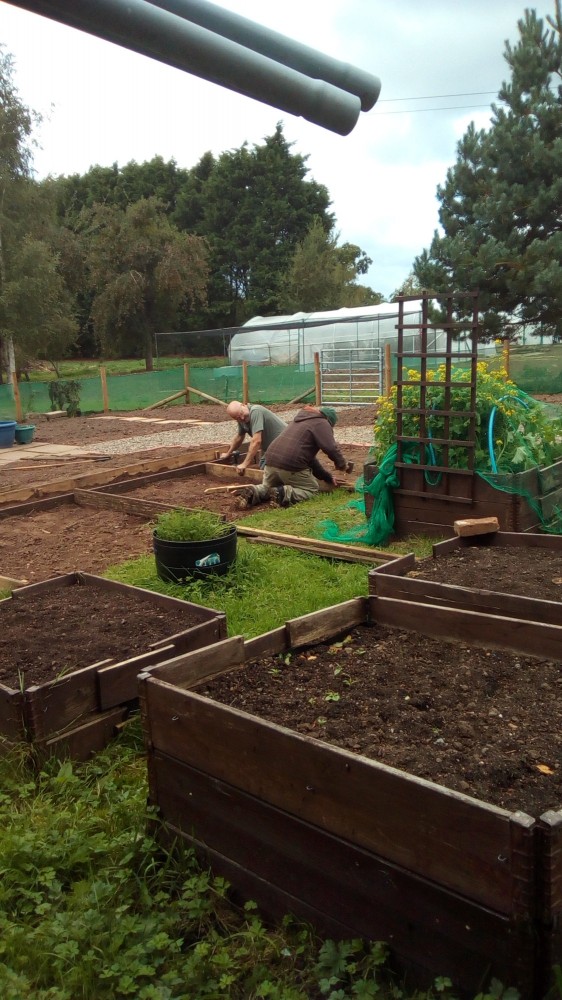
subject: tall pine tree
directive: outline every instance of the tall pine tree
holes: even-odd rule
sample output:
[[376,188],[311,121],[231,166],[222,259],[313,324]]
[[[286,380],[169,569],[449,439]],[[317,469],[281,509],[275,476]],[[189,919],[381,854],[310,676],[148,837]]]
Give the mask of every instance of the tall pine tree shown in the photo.
[[555,12],[546,27],[535,11],[527,10],[518,24],[520,37],[515,47],[506,42],[505,58],[511,71],[511,80],[503,85],[499,93],[501,104],[493,105],[493,117],[490,129],[478,131],[472,124],[458,145],[457,161],[447,174],[445,185],[438,187],[439,216],[444,236],[436,232],[430,247],[414,262],[414,275],[420,286],[439,292],[480,289],[484,335],[492,336],[524,323],[538,324],[541,333],[562,336],[562,90],[562,29],[561,0],[555,0]]

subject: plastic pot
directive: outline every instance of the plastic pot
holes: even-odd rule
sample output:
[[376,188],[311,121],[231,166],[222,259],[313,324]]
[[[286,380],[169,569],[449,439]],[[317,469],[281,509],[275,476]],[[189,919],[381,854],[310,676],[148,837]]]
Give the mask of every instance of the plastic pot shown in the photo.
[[15,441],[19,444],[27,444],[33,441],[35,429],[35,425],[20,425],[15,427]]
[[16,420],[0,420],[0,448],[7,448],[13,446],[15,439],[15,432],[17,424]]
[[153,547],[155,556],[157,575],[166,582],[182,583],[191,578],[212,575],[224,575],[236,560],[237,546],[237,528],[233,524],[226,533],[217,538],[204,541],[170,541],[158,538],[155,531],[153,535]]

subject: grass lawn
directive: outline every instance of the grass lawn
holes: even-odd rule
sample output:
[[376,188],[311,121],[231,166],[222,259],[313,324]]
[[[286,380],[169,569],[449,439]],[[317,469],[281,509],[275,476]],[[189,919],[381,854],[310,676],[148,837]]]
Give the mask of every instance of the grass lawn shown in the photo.
[[[95,359],[85,360],[78,359],[61,361],[58,366],[60,380],[80,379],[99,376],[101,366],[105,368],[107,375],[120,375],[146,372],[146,367],[143,359]],[[177,368],[187,363],[190,367],[213,368],[223,366],[228,363],[228,359],[222,357],[183,357],[174,356],[154,358],[154,370],[158,371]],[[50,381],[57,377],[53,370],[46,371],[34,371],[30,373],[30,381]]]

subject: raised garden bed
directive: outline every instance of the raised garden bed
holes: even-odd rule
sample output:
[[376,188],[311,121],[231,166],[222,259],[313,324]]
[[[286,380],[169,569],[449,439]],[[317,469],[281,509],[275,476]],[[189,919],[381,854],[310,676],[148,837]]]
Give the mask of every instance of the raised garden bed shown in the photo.
[[225,615],[212,609],[83,573],[77,572],[14,590],[11,597],[0,602],[0,747],[23,741],[31,742],[38,757],[56,751],[82,760],[106,744],[137,702],[137,673],[178,653],[212,643],[226,635]]
[[498,532],[490,534],[446,540],[433,546],[433,557],[417,561],[412,554],[397,558],[394,562],[379,566],[369,572],[369,593],[403,600],[482,612],[513,618],[562,625],[562,536],[542,534]]
[[[504,489],[496,489],[479,475],[449,471],[438,484],[432,485],[426,481],[423,471],[412,466],[400,469],[400,487],[393,490],[395,518],[395,532],[398,537],[414,534],[452,536],[454,520],[467,518],[497,517],[501,531],[514,532],[536,532],[555,515],[556,511],[562,504],[562,460],[549,467],[540,467],[516,474],[496,477]],[[379,472],[375,463],[366,463],[364,467],[365,482],[370,483]],[[365,496],[367,518],[372,511],[372,497],[368,492]],[[526,496],[530,497],[541,512],[542,519],[527,501]],[[443,499],[444,489],[450,495]]]
[[[180,835],[199,850],[244,896],[254,898],[271,917],[291,911],[330,935],[388,940],[398,964],[409,969],[422,986],[438,974],[448,974],[464,992],[473,996],[494,975],[530,1000],[544,997],[553,964],[562,957],[562,814],[556,810],[561,797],[559,685],[562,627],[371,596],[308,615],[247,643],[238,637],[171,659],[139,677],[148,755],[150,800],[158,806],[169,836]],[[531,685],[529,697],[513,701],[506,716],[500,699],[521,680]],[[526,699],[534,708],[526,722]],[[494,735],[502,737],[492,753]]]

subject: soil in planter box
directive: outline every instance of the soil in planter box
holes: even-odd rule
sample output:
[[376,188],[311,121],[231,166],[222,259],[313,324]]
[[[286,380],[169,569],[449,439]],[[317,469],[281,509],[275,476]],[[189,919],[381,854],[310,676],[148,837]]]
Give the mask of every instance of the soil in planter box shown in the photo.
[[70,672],[110,657],[120,661],[148,651],[150,644],[200,623],[201,619],[190,609],[168,609],[125,593],[88,585],[65,586],[28,597],[10,599],[0,603],[0,683],[13,688],[42,684]]
[[554,601],[562,600],[562,553],[557,553],[544,548],[529,548],[494,546],[470,546],[439,557],[426,559],[420,562],[416,569],[407,575],[449,584],[476,588]]
[[285,656],[272,657],[224,675],[196,689],[201,694],[311,737],[362,755],[509,810],[522,810],[533,816],[562,805],[562,664],[428,638],[416,633],[374,625],[357,627],[340,639]]

